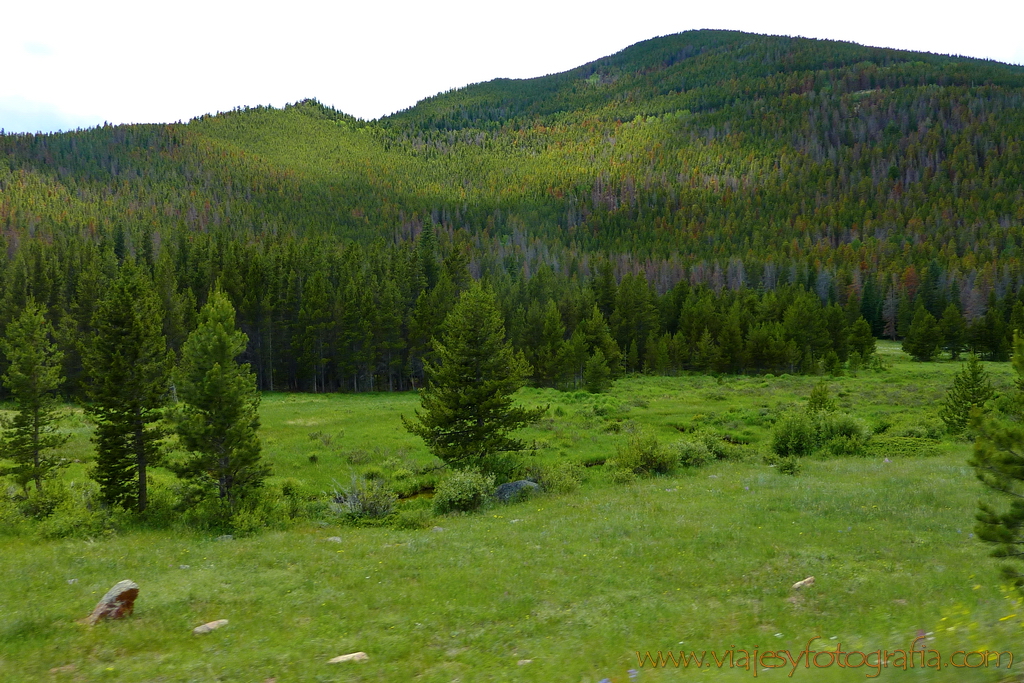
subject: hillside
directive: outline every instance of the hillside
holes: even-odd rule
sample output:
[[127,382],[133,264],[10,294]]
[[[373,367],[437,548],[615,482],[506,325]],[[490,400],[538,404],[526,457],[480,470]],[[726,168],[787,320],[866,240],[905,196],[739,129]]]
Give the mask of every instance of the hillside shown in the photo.
[[573,374],[552,355],[580,329],[622,361],[623,371],[813,372],[848,361],[847,330],[862,314],[875,336],[903,337],[920,303],[937,319],[952,305],[968,332],[957,344],[993,359],[1006,358],[1013,331],[1024,324],[1022,245],[1024,232],[1024,67],[834,42],[716,31],[698,31],[652,39],[565,73],[524,80],[500,79],[444,93],[380,121],[360,121],[309,99],[283,108],[245,108],[180,124],[115,126],[59,134],[0,136],[0,223],[9,258],[0,261],[0,326],[31,296],[49,305],[61,336],[72,388],[82,374],[77,347],[88,335],[96,301],[124,258],[146,261],[165,304],[165,332],[172,349],[179,345],[211,287],[219,282],[233,299],[262,388],[391,389],[417,386],[431,337],[470,276],[486,278],[499,296],[511,340],[528,355],[542,385],[577,385],[586,348]]
[[698,30],[650,40],[566,73],[525,80],[498,79],[436,96],[381,121],[361,122],[310,101],[282,110],[259,108],[201,117],[184,125],[111,127],[64,134],[0,137],[5,163],[0,221],[8,231],[198,230],[315,232],[361,239],[413,235],[426,215],[469,233],[537,238],[553,248],[692,260],[734,258],[783,261],[804,257],[867,265],[934,257],[951,262],[977,250],[976,260],[1016,260],[1016,243],[1024,213],[1024,157],[1022,153],[1024,68],[977,60],[863,47],[854,44]]

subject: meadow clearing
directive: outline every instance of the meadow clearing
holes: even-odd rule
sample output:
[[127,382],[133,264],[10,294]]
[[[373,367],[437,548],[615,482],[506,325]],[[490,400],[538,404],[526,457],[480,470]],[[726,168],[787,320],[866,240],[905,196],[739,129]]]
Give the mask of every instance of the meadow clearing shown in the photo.
[[[377,681],[644,681],[754,678],[755,670],[713,664],[710,651],[800,650],[817,635],[816,647],[868,652],[909,648],[916,635],[943,657],[944,668],[786,668],[756,671],[757,678],[815,681],[891,680],[980,681],[1024,680],[1024,604],[999,584],[998,564],[972,534],[975,503],[985,493],[966,463],[971,444],[943,436],[936,409],[959,363],[912,363],[894,343],[878,343],[888,369],[827,379],[838,405],[875,431],[865,458],[807,458],[798,477],[779,474],[762,460],[774,417],[804,404],[818,377],[630,377],[603,395],[524,388],[519,396],[526,405],[550,404],[549,416],[523,433],[543,463],[567,459],[590,464],[578,491],[490,507],[478,514],[432,518],[420,528],[359,527],[345,524],[316,501],[366,468],[415,469],[431,461],[421,441],[405,432],[399,418],[417,408],[415,394],[265,394],[261,410],[264,453],[275,467],[270,492],[290,482],[319,513],[225,542],[215,532],[166,523],[122,523],[107,533],[46,539],[29,525],[9,525],[0,537],[0,681],[204,682]],[[601,462],[638,426],[652,430],[666,445],[701,427],[729,440],[734,458],[625,484],[615,483]],[[92,627],[78,625],[111,584],[130,578],[142,587],[133,617]],[[948,658],[958,650],[1011,650],[1018,659],[1010,669],[950,667]],[[65,449],[79,461],[64,474],[69,481],[83,481],[91,452],[88,424],[77,413],[67,420],[75,435]],[[705,668],[639,666],[636,651],[708,652]],[[1010,387],[1012,371],[1007,363],[985,363],[999,389]],[[370,655],[366,663],[327,664],[327,659],[358,650]],[[194,637],[192,627],[216,619],[229,619],[228,627]],[[421,495],[399,503],[401,509],[426,511],[430,501]],[[810,575],[816,583],[798,592],[790,586]]]

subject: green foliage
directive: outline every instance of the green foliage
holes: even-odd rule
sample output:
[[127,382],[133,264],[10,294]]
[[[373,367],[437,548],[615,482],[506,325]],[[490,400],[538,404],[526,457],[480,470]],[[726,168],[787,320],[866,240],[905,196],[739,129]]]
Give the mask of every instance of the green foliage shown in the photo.
[[813,416],[816,443],[826,452],[836,457],[851,456],[861,456],[865,454],[869,439],[868,429],[861,421],[849,415],[823,412]]
[[903,343],[903,350],[915,360],[920,361],[931,361],[938,354],[942,341],[941,333],[937,322],[932,314],[925,308],[923,304],[919,304]]
[[336,513],[350,520],[355,521],[366,519],[379,519],[388,517],[394,513],[398,496],[385,479],[367,479],[359,477],[353,477],[350,486],[343,490],[335,490],[332,496],[332,506]]
[[716,461],[716,456],[703,440],[695,439],[684,439],[671,444],[668,448],[675,452],[679,462],[682,466],[695,468],[704,466]]
[[994,398],[995,392],[988,374],[975,354],[971,354],[961,370],[955,376],[938,413],[950,434],[958,435],[964,433],[968,426],[972,409],[983,408],[986,402]]
[[618,447],[614,464],[615,468],[631,472],[638,475],[663,474],[671,471],[678,463],[677,454],[661,445],[656,435],[644,430],[638,430],[628,436],[626,442]]
[[793,412],[785,415],[776,422],[772,429],[771,436],[771,449],[779,458],[794,457],[801,457],[809,455],[814,451],[817,445],[817,436],[814,423],[807,414],[800,412]]
[[56,426],[60,416],[56,406],[55,393],[63,381],[61,366],[63,355],[52,341],[54,333],[52,326],[45,320],[43,308],[30,299],[18,318],[9,323],[1,346],[8,363],[7,371],[3,375],[3,383],[16,401],[18,410],[13,419],[4,421],[4,430],[0,438],[0,476],[7,475],[23,488],[34,482],[37,492],[41,491],[44,480],[55,477],[60,469],[68,464],[65,459],[53,454],[52,450],[66,443],[69,437],[58,433]]
[[538,465],[528,468],[528,474],[545,492],[557,494],[566,494],[574,492],[579,489],[583,479],[583,466],[578,463],[569,461],[561,461],[545,465]]
[[[969,463],[974,467],[978,479],[1004,502],[1000,505],[993,501],[981,500],[978,505],[976,532],[979,538],[993,546],[991,556],[1021,561],[1022,557],[1021,549],[1024,545],[1024,457],[1020,454],[1024,446],[1024,426],[1017,411],[1006,415],[998,415],[975,410],[971,418],[971,429],[977,436]],[[1013,366],[1017,376],[1013,405],[1018,406],[1024,404],[1024,338],[1015,334],[1013,342]],[[1002,570],[1004,578],[1019,589],[1024,590],[1024,572],[1016,565],[1003,565]]]
[[183,446],[190,452],[188,459],[174,467],[179,476],[213,487],[233,511],[240,500],[262,485],[270,470],[269,464],[262,462],[260,441],[257,432],[259,425],[258,409],[260,398],[253,373],[235,360],[245,349],[247,336],[235,328],[235,310],[226,296],[217,289],[200,312],[198,328],[189,335],[182,348],[181,364],[174,376],[182,406],[178,411],[175,428]]
[[933,439],[924,439],[916,437],[896,436],[886,436],[873,436],[868,444],[867,453],[873,457],[884,458],[933,457],[939,455],[938,441]]
[[97,451],[96,467],[93,476],[100,486],[102,499],[108,504],[136,508],[140,513],[147,508],[148,467],[160,456],[159,443],[164,434],[157,424],[168,395],[170,373],[173,355],[168,352],[162,331],[160,305],[151,283],[139,266],[127,261],[121,268],[106,295],[99,303],[92,318],[93,334],[83,358],[88,377],[86,389],[89,400],[85,410],[97,424],[93,440]]
[[584,388],[591,393],[600,393],[607,390],[611,385],[610,377],[612,373],[602,350],[598,347],[587,361],[583,375]]
[[495,488],[495,480],[493,475],[486,474],[474,469],[461,469],[450,472],[437,486],[433,500],[433,510],[435,514],[441,515],[456,512],[472,512],[478,510],[488,501]]
[[525,444],[509,435],[515,430],[537,420],[546,412],[546,407],[529,410],[514,405],[512,394],[524,385],[529,368],[521,353],[515,352],[505,339],[505,331],[492,293],[476,284],[462,296],[444,322],[440,340],[434,339],[433,347],[437,360],[425,363],[430,383],[421,393],[422,412],[416,411],[416,421],[402,420],[408,430],[424,439],[429,450],[448,465],[461,468],[486,466],[488,457],[501,452],[524,450]]
[[837,408],[837,404],[830,394],[828,385],[824,380],[815,385],[810,394],[806,409],[808,414],[827,413],[834,412]]

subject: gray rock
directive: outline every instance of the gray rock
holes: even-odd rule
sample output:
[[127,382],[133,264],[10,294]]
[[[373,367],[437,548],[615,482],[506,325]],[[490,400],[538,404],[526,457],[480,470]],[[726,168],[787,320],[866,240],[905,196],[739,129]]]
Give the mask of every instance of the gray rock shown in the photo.
[[438,526],[434,526],[431,530],[433,532],[443,532],[445,529],[442,527]]
[[531,495],[539,489],[539,485],[533,481],[525,480],[520,480],[503,484],[495,490],[494,496],[498,501],[507,502]]
[[232,541],[233,539],[233,535],[229,534],[225,534],[216,538],[215,540],[220,541]]
[[326,541],[330,542],[339,543],[343,542],[342,538],[337,536],[327,537]]
[[201,635],[209,633],[228,624],[230,622],[226,619],[220,619],[203,624],[193,629],[193,634],[197,635]]

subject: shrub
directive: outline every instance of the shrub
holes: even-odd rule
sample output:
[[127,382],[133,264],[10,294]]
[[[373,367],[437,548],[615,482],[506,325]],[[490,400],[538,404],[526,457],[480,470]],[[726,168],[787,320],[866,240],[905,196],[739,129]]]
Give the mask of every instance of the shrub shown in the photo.
[[933,440],[898,436],[882,436],[873,438],[868,449],[869,455],[880,457],[926,457],[939,455],[938,442]]
[[814,425],[809,417],[802,413],[790,413],[777,421],[772,430],[771,441],[772,452],[781,457],[802,457],[812,453],[816,445],[816,437]]
[[438,484],[433,501],[433,509],[436,514],[447,514],[453,512],[469,512],[479,509],[488,500],[494,489],[495,480],[493,475],[484,475],[476,469],[455,470]]
[[709,464],[715,460],[716,456],[707,446],[702,440],[688,440],[684,439],[674,443],[669,448],[674,451],[678,459],[679,463],[685,467],[701,467]]
[[343,491],[335,490],[332,499],[332,507],[336,513],[351,520],[357,520],[366,518],[377,519],[386,517],[392,514],[398,499],[397,495],[384,479],[379,478],[369,479],[354,477],[348,489]]
[[815,423],[818,441],[827,452],[835,456],[856,456],[865,455],[868,438],[868,430],[860,421],[848,415],[823,413],[816,416]]
[[531,467],[528,471],[529,476],[540,485],[545,492],[562,494],[574,492],[578,489],[582,481],[583,473],[583,468],[579,463],[566,461],[551,464]]
[[47,539],[70,538],[89,538],[114,533],[112,516],[101,508],[96,497],[97,491],[95,487],[72,484],[69,488],[60,487],[59,503],[42,521],[36,529],[40,536]]
[[618,448],[617,456],[614,462],[617,469],[627,470],[636,474],[667,473],[678,463],[676,455],[660,445],[656,436],[647,432],[637,431],[630,436],[625,444]]
[[392,524],[395,529],[422,529],[431,526],[433,516],[429,508],[413,508],[399,511],[395,516]]
[[611,471],[611,481],[616,484],[629,484],[635,482],[638,478],[636,474],[631,470],[618,468]]
[[802,468],[800,461],[796,457],[790,456],[778,458],[776,469],[781,474],[795,476],[799,474]]

